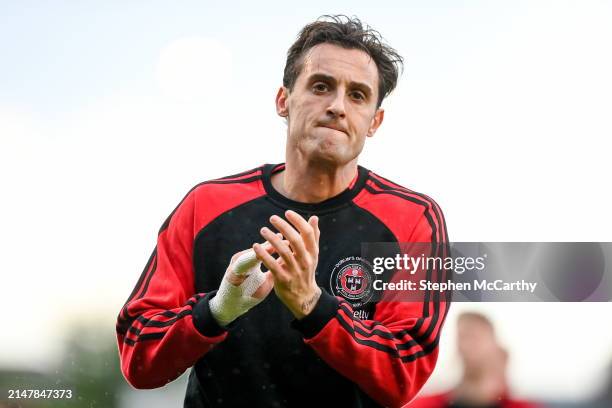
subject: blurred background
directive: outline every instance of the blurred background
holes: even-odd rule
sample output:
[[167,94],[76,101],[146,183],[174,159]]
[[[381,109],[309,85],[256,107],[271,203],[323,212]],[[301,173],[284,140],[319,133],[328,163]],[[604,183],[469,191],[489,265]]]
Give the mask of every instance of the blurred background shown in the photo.
[[[376,29],[405,57],[405,71],[394,94],[384,102],[385,122],[363,151],[361,164],[405,186],[432,196],[444,209],[451,241],[610,241],[612,199],[608,185],[612,100],[612,2],[606,1],[413,1],[384,4],[358,1],[289,3],[184,1],[180,2],[3,2],[0,6],[0,175],[2,184],[0,250],[1,280],[0,407],[181,407],[188,372],[161,390],[132,390],[119,371],[114,324],[117,314],[133,288],[155,244],[158,229],[187,191],[197,183],[284,159],[285,124],[274,111],[274,98],[281,81],[286,52],[301,27],[323,14],[354,14]],[[554,406],[591,406],[611,393],[612,303],[455,303],[448,318],[435,373],[423,391],[423,396],[451,389],[461,381],[464,363],[457,349],[457,318],[464,311],[483,312],[494,325],[498,343],[507,351],[507,382],[513,396]],[[71,401],[8,400],[8,389],[47,388],[75,390]]]

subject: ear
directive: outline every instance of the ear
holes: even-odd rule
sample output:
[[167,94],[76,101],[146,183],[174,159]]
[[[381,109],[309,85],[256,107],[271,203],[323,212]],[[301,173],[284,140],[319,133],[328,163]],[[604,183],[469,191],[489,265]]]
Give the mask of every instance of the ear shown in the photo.
[[278,115],[282,117],[287,117],[289,112],[288,113],[288,108],[287,101],[289,94],[288,90],[283,86],[281,86],[278,91],[276,97],[276,110]]
[[384,109],[380,108],[375,112],[375,113],[371,121],[367,134],[368,137],[372,137],[375,133],[376,131],[382,123],[384,118]]

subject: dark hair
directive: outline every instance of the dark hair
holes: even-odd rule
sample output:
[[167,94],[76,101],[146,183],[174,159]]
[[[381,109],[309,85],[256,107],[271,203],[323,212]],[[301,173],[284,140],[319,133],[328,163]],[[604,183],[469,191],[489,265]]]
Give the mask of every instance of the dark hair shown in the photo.
[[[392,48],[384,43],[381,34],[368,26],[364,27],[361,21],[356,17],[350,18],[344,15],[325,15],[320,17],[316,21],[305,26],[300,32],[296,41],[288,50],[286,64],[284,70],[283,85],[291,91],[302,69],[303,63],[303,57],[310,48],[322,43],[328,43],[337,45],[347,49],[358,49],[364,51],[373,59],[377,66],[379,79],[377,108],[381,105],[383,99],[390,94],[397,84],[399,73],[397,68],[403,69],[403,58]],[[321,19],[329,19],[332,21],[325,21]]]

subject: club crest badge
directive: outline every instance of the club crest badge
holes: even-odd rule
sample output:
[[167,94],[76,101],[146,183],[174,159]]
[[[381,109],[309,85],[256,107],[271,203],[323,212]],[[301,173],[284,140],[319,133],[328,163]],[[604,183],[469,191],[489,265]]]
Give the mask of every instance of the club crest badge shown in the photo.
[[330,277],[330,287],[332,294],[345,298],[355,308],[363,306],[372,298],[373,292],[373,279],[374,275],[370,263],[366,260],[357,256],[352,256],[340,260],[334,267]]

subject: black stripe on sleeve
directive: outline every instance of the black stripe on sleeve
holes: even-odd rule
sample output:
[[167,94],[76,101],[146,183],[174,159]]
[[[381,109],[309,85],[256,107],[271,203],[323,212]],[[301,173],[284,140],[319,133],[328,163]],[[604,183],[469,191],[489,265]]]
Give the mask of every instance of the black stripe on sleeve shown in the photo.
[[[424,207],[423,213],[427,220],[432,232],[431,240],[432,242],[431,253],[439,256],[448,246],[446,229],[442,214],[438,210],[437,204],[427,196],[407,190],[404,190],[386,185],[372,177],[370,177],[374,184],[382,189],[382,191],[377,190],[366,184],[365,189],[373,194],[391,194],[407,200]],[[424,302],[423,317],[418,319],[416,324],[412,328],[404,330],[398,334],[409,334],[414,338],[413,342],[419,344],[429,338],[438,325],[440,310],[440,302],[439,293],[434,292],[434,308],[433,315],[426,331],[421,335],[417,334],[425,321],[425,317],[429,317],[430,292],[428,291]],[[440,326],[433,341],[423,347],[424,350],[402,357],[402,361],[412,361],[419,357],[430,353],[438,344],[441,333]],[[407,349],[415,345],[408,341],[407,346],[397,345],[403,349]],[[442,324],[447,316],[448,307],[445,307]],[[432,270],[428,269],[426,278],[431,279]],[[444,271],[437,270],[437,278],[440,279]],[[439,235],[441,235],[442,240],[446,244],[439,245]],[[346,313],[353,319],[352,314]],[[419,198],[411,196],[416,194]],[[439,231],[438,226],[442,226]]]
[[[142,316],[137,316],[134,320],[139,322],[142,326],[140,329],[131,325],[127,328],[118,326],[116,331],[121,334],[126,335],[128,331],[136,336],[136,340],[127,338],[123,339],[126,344],[131,345],[138,341],[153,339],[157,339],[158,337],[148,335],[152,333],[141,334],[144,329],[148,327],[162,328],[171,326],[184,317],[192,314],[193,308],[200,299],[205,296],[201,294],[196,294],[184,305],[192,308],[176,313],[169,310],[163,311],[148,318]],[[166,321],[152,320],[158,316],[162,316],[171,319]],[[168,331],[165,330],[154,334],[164,333]]]

